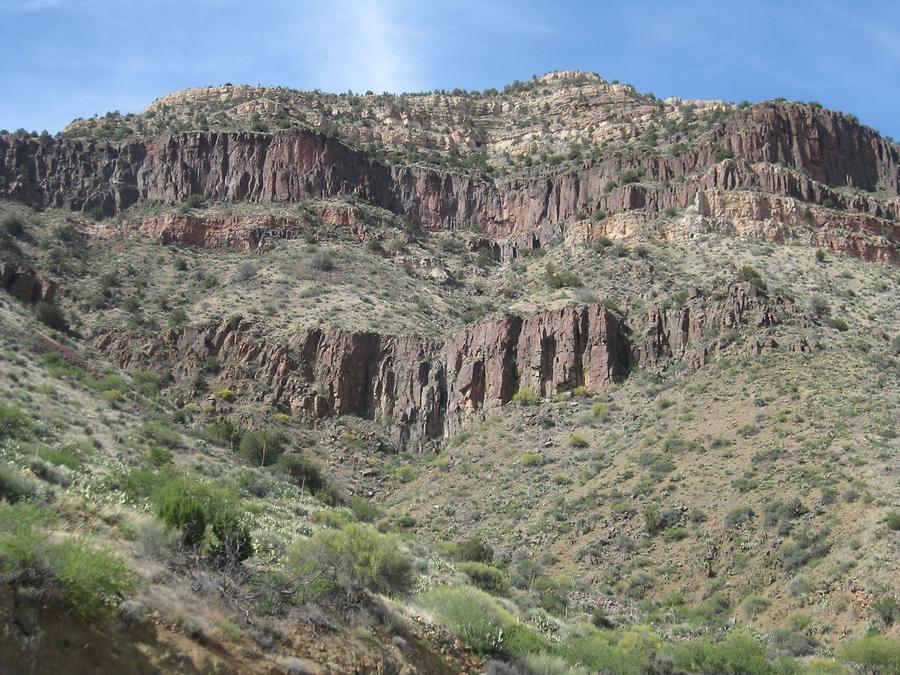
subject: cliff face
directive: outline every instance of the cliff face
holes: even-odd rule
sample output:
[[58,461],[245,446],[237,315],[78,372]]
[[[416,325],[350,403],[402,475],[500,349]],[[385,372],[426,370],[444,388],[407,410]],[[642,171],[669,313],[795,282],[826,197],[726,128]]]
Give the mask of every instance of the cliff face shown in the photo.
[[709,297],[695,290],[682,308],[670,309],[655,306],[632,322],[598,304],[521,316],[507,316],[470,327],[442,342],[414,336],[386,336],[375,333],[312,329],[294,337],[287,345],[271,345],[254,334],[253,324],[237,318],[214,325],[169,329],[153,342],[143,344],[136,336],[113,330],[98,333],[93,345],[112,356],[122,367],[173,369],[176,377],[190,382],[210,356],[217,356],[229,383],[254,380],[267,386],[263,398],[311,422],[333,415],[351,414],[385,421],[399,447],[419,449],[438,444],[511,401],[515,393],[526,388],[541,396],[550,396],[582,386],[595,393],[626,377],[633,366],[661,369],[683,359],[691,369],[701,367],[710,356],[742,350],[755,354],[779,346],[768,336],[739,347],[722,333],[743,326],[766,330],[794,311],[792,305],[780,297],[769,297],[749,283],[738,283]]
[[39,302],[53,303],[57,287],[55,282],[40,278],[35,270],[29,267],[20,267],[12,263],[0,262],[0,287],[21,301],[27,304],[35,304]]
[[[57,140],[41,145],[37,141],[0,137],[0,166],[8,195],[30,203],[80,209],[99,207],[110,214],[141,201],[180,202],[193,193],[224,201],[284,202],[355,195],[430,229],[482,226],[493,238],[507,237],[534,227],[565,222],[580,212],[658,211],[692,206],[702,190],[756,190],[884,220],[889,231],[900,221],[900,160],[897,148],[871,131],[838,114],[811,105],[761,104],[713,129],[707,143],[672,154],[615,154],[566,169],[533,169],[492,180],[418,166],[390,167],[331,138],[308,131],[294,130],[271,135],[250,133],[183,133],[121,144]],[[628,171],[642,173],[644,184],[630,183],[611,188]],[[841,186],[881,191],[890,197],[843,192]],[[717,163],[718,152],[734,157]]]

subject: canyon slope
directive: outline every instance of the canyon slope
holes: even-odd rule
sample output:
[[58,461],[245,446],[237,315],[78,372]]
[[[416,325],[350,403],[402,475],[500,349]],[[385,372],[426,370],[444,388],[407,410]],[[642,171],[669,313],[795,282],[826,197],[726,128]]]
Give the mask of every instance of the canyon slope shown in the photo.
[[[0,673],[68,662],[79,673],[118,663],[124,672],[488,672],[498,675],[556,672],[739,673],[749,658],[761,672],[853,672],[882,667],[897,654],[900,507],[897,421],[900,387],[900,147],[853,117],[810,102],[664,100],[592,73],[563,70],[487,91],[340,94],[227,84],[166,94],[142,112],[75,120],[57,136],[0,132],[0,374],[8,397],[0,406],[0,525],[0,572],[0,638]],[[78,596],[78,552],[93,550],[109,583]]]

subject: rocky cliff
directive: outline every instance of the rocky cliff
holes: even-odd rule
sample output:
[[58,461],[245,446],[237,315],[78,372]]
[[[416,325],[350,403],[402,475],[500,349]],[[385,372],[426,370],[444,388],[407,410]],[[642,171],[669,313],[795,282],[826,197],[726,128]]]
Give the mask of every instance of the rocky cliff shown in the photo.
[[[94,339],[95,347],[111,355],[122,367],[170,369],[188,389],[211,356],[221,365],[223,382],[261,382],[266,388],[260,397],[313,423],[328,416],[350,414],[384,421],[391,429],[398,448],[427,448],[465,429],[491,411],[509,403],[517,392],[525,388],[540,396],[549,396],[583,387],[595,393],[626,377],[633,367],[661,369],[674,362],[685,361],[689,368],[700,368],[709,358],[728,353],[758,353],[779,347],[767,331],[795,312],[790,302],[778,296],[770,297],[752,284],[741,282],[707,295],[695,289],[680,308],[651,307],[646,314],[630,320],[597,304],[521,316],[506,316],[469,327],[443,341],[411,336],[387,336],[374,333],[309,329],[284,344],[270,344],[256,334],[252,323],[238,317],[214,325],[171,328],[151,342],[116,330],[101,331]],[[745,326],[763,331],[740,345],[728,331]],[[213,397],[211,405],[223,405]]]
[[[611,213],[640,210],[653,214],[672,208],[700,207],[712,218],[729,215],[710,211],[718,202],[701,197],[709,191],[752,190],[823,207],[849,227],[875,230],[888,241],[881,248],[896,249],[900,216],[900,159],[896,146],[843,116],[811,105],[761,104],[718,125],[703,142],[671,153],[617,151],[596,159],[556,168],[538,167],[494,178],[479,177],[427,166],[391,166],[336,140],[311,131],[294,130],[273,134],[245,133],[183,133],[121,143],[23,139],[0,137],[0,167],[8,195],[32,204],[85,210],[99,208],[109,215],[142,201],[181,202],[194,193],[221,201],[286,202],[353,195],[432,230],[479,226],[497,240],[534,228],[566,222],[584,213]],[[847,252],[858,253],[859,246],[846,246]],[[867,217],[866,224],[854,219],[858,214]],[[724,154],[734,158],[717,161]]]
[[53,303],[57,288],[56,283],[46,279],[42,279],[34,269],[29,267],[20,267],[13,263],[0,262],[0,287],[21,301],[28,304],[35,304],[39,302]]

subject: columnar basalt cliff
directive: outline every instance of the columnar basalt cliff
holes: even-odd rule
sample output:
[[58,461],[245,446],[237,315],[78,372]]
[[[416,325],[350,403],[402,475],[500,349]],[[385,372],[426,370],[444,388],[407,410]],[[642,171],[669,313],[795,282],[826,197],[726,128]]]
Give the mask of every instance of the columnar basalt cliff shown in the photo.
[[[565,222],[586,211],[608,213],[641,209],[651,212],[693,206],[702,191],[757,190],[877,219],[896,248],[900,215],[900,157],[896,146],[843,116],[814,106],[794,104],[759,104],[712,129],[706,139],[675,154],[615,153],[568,168],[535,168],[490,180],[423,166],[389,166],[366,154],[313,131],[293,130],[274,134],[201,132],[176,134],[118,144],[65,140],[39,141],[0,136],[0,167],[8,195],[30,203],[81,209],[97,207],[110,214],[141,201],[181,202],[193,193],[224,201],[283,202],[354,195],[430,229],[481,226],[494,238],[506,237],[535,227]],[[643,181],[610,188],[625,172],[638,172]],[[850,187],[865,191],[881,190],[881,195],[837,189]],[[735,159],[716,161],[723,151]]]
[[597,393],[625,377],[634,366],[662,369],[670,363],[685,360],[690,368],[699,368],[711,357],[739,350],[733,340],[720,336],[725,330],[749,326],[764,332],[740,348],[755,354],[778,346],[765,332],[794,311],[789,301],[770,296],[745,281],[707,297],[695,289],[682,308],[670,309],[655,306],[632,322],[598,304],[519,316],[506,316],[469,327],[443,342],[414,336],[385,336],[374,333],[311,329],[294,337],[288,344],[272,345],[255,335],[253,325],[244,319],[231,319],[215,325],[170,329],[154,340],[143,344],[137,336],[112,330],[99,332],[94,341],[95,347],[111,355],[122,367],[173,369],[177,379],[190,383],[210,356],[217,356],[228,382],[257,381],[266,385],[265,401],[289,409],[311,423],[331,415],[349,414],[386,421],[399,448],[421,448],[437,444],[511,401],[516,392],[526,388],[543,397],[584,387]]

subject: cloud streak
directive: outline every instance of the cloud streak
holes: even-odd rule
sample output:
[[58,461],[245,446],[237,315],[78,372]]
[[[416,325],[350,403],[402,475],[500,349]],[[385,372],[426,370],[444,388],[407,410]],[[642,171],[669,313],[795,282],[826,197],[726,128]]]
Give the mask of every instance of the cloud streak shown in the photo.
[[366,90],[399,92],[422,88],[426,83],[424,51],[421,47],[424,33],[413,19],[414,13],[403,2],[368,0],[343,0],[315,8],[312,17],[315,26],[304,25],[304,29],[313,28],[311,49],[306,50],[307,59],[316,80],[323,88],[362,91]]

